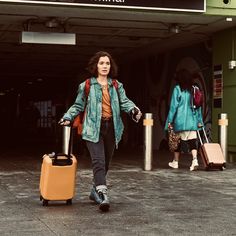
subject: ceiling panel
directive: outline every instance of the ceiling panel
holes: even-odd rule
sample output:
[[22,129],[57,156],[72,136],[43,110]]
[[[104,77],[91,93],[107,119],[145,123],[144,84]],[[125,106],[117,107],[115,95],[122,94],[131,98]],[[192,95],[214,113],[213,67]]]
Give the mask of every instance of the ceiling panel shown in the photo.
[[[0,75],[0,79],[2,86],[9,87],[16,81],[33,79],[37,81],[37,77],[43,75],[46,79],[66,78],[66,79],[74,77],[83,70],[89,57],[95,52],[99,50],[107,50],[112,53],[115,58],[121,58],[132,59],[149,54],[160,52],[210,39],[213,33],[223,29],[235,26],[235,19],[231,22],[226,22],[223,16],[208,16],[204,14],[198,13],[193,14],[173,12],[141,11],[119,9],[118,10],[99,8],[50,6],[34,5],[4,4],[0,2],[0,64],[1,68]],[[20,37],[21,31],[50,32],[63,32],[76,33],[77,46],[72,46],[20,44]],[[171,32],[170,28],[173,24],[177,24],[180,30],[178,34]]]

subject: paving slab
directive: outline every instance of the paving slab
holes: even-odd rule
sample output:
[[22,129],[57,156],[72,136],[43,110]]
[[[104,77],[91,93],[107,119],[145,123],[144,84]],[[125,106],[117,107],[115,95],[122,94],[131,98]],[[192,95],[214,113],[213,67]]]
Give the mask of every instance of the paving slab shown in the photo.
[[95,235],[115,236],[126,235],[130,236],[179,235],[194,236],[199,235],[236,235],[236,164],[229,164],[225,171],[206,171],[200,166],[199,171],[189,172],[191,157],[187,156],[182,158],[179,170],[168,169],[168,162],[171,158],[171,154],[165,151],[155,152],[153,156],[153,171],[143,171],[143,157],[141,151],[116,151],[108,177],[109,194],[111,203],[110,211],[106,213],[100,212],[97,206],[88,199],[91,185],[92,175],[89,158],[85,156],[78,158],[78,164],[76,187],[76,193],[71,206],[66,205],[65,202],[49,202],[49,206],[44,207],[39,199],[39,182],[42,157],[41,150],[25,152],[11,150],[1,153],[0,161],[0,235],[35,235],[39,236],[66,235],[97,236]]

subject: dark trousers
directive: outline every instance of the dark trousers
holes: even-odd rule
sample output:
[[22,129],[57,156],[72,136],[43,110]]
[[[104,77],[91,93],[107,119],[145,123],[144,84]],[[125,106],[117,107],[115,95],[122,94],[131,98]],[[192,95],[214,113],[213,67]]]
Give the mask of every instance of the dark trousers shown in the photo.
[[88,141],[86,141],[87,146],[91,156],[93,172],[95,186],[102,185],[106,185],[106,175],[108,171],[110,162],[112,158],[114,152],[115,146],[115,139],[113,121],[111,120],[102,120],[101,124],[99,141],[96,143]]

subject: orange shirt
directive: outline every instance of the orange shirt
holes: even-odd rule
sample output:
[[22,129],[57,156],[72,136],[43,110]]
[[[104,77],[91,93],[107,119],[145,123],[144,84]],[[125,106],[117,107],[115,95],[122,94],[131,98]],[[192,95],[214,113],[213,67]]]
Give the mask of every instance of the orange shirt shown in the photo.
[[112,115],[110,100],[110,97],[108,89],[108,85],[104,85],[106,86],[102,86],[102,117],[105,118],[110,118]]

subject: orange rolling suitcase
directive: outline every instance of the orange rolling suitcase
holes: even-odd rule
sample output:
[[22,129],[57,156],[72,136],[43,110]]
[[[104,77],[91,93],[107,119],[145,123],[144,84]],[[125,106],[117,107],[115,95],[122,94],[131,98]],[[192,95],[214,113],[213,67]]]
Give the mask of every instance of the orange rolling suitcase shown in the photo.
[[200,133],[198,130],[197,133],[200,141],[201,147],[200,145],[199,152],[201,157],[203,161],[204,166],[206,170],[217,169],[223,170],[226,166],[225,160],[221,147],[219,143],[209,143],[209,141],[206,134],[205,130],[203,127],[203,131],[205,142],[204,144],[203,141],[201,137]]
[[[72,199],[75,193],[76,175],[77,165],[77,161],[74,155],[70,154],[69,147],[67,151],[63,150],[64,154],[57,154],[53,153],[51,154],[46,154],[43,156],[43,160],[41,168],[40,185],[39,184],[40,194],[40,199],[43,203],[43,206],[47,206],[49,201],[65,201],[68,205],[72,204]],[[68,140],[64,136],[69,134],[65,133],[62,138],[67,142]],[[69,129],[69,133],[70,133],[70,127],[62,127],[65,129]],[[63,146],[67,145],[70,147],[70,141],[66,144]],[[69,135],[69,140],[70,140],[70,134]]]

